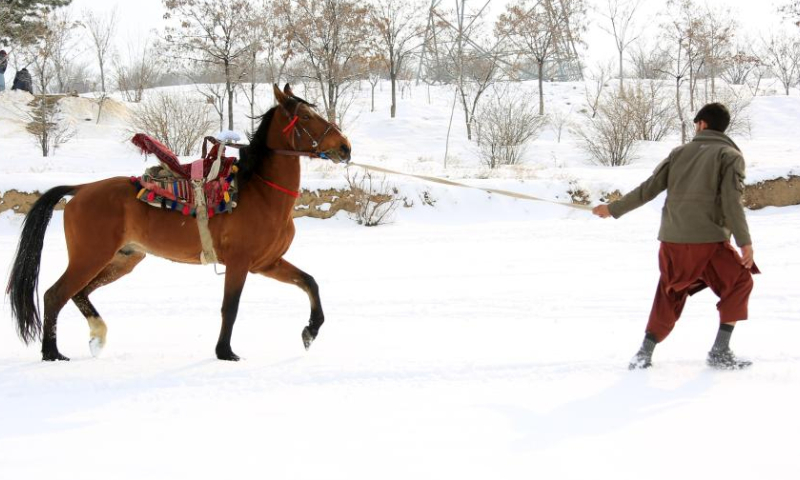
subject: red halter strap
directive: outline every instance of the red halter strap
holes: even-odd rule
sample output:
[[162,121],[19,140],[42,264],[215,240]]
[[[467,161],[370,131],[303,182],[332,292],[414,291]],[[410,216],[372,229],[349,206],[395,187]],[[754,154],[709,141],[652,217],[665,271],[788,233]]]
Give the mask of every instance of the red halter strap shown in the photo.
[[297,115],[294,115],[290,123],[281,131],[288,137],[286,138],[290,137],[299,119]]
[[267,180],[262,177],[257,173],[253,174],[263,183],[272,188],[295,198],[300,198],[300,193],[283,187]]

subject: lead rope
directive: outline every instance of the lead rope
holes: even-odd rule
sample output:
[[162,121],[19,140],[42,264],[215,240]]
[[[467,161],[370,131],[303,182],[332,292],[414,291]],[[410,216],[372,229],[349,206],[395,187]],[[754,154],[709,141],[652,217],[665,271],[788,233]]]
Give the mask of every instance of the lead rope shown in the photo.
[[355,166],[370,171],[409,177],[440,184],[462,188],[474,189],[483,191],[489,193],[519,199],[549,203],[579,210],[589,211],[593,210],[591,206],[572,203],[561,202],[537,197],[507,190],[479,187],[461,183],[437,177],[406,173],[375,166],[351,162],[347,166]]

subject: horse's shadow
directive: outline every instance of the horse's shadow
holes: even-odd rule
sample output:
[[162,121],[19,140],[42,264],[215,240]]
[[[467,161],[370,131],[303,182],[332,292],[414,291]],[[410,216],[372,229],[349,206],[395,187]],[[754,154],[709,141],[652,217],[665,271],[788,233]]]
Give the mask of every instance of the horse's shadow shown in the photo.
[[514,448],[521,450],[538,450],[552,447],[557,444],[577,437],[601,435],[634,424],[692,401],[710,388],[713,382],[709,374],[700,374],[676,388],[668,389],[651,386],[652,381],[649,374],[642,372],[625,372],[616,383],[594,395],[569,402],[550,411],[542,413],[530,409],[505,405],[488,407],[505,416],[513,426],[516,434]]

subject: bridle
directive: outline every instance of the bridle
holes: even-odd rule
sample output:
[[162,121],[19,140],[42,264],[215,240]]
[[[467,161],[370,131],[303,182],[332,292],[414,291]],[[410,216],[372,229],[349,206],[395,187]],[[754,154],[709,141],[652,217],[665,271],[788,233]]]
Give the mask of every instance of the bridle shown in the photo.
[[[299,121],[298,111],[303,102],[295,99],[297,103],[293,113],[291,112],[282,105],[280,107],[287,117],[292,119],[282,131],[290,142],[293,150],[285,150],[273,149],[272,151],[278,154],[294,156],[303,156],[332,160],[326,152],[321,152],[317,149],[327,135],[334,129],[339,130],[335,124],[330,121],[324,132],[316,139]],[[297,140],[301,139],[304,133],[310,140],[313,151],[298,151],[295,146]]]

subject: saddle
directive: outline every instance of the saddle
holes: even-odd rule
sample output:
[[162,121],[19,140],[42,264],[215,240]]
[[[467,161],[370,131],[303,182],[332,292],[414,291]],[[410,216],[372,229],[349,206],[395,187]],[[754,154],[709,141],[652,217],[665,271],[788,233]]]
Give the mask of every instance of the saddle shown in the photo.
[[[229,139],[219,140],[213,137],[205,137],[201,158],[189,164],[181,164],[175,154],[159,141],[143,133],[138,133],[131,139],[145,154],[152,153],[160,160],[160,165],[147,169],[141,177],[130,177],[138,191],[137,198],[150,205],[161,209],[179,210],[185,215],[191,215],[196,218],[202,247],[199,260],[204,264],[217,263],[217,258],[207,221],[218,213],[231,213],[237,204],[238,192],[236,177],[237,168],[235,157],[224,157],[225,147]],[[209,141],[213,146],[209,152],[207,148]],[[242,146],[237,144],[231,144],[237,148]]]
[[[143,133],[139,133],[132,138],[132,142],[146,154],[153,154],[160,160],[160,165],[149,168],[139,177],[131,177],[131,181],[137,186],[137,199],[155,207],[179,211],[186,215],[196,216],[198,208],[204,205],[208,218],[221,213],[229,213],[237,206],[238,192],[236,177],[236,157],[225,157],[225,145],[214,137],[204,137],[202,158],[188,164],[181,164],[177,156],[159,141]],[[197,198],[196,182],[201,184],[204,198]],[[207,148],[209,141],[213,146],[209,152]]]

